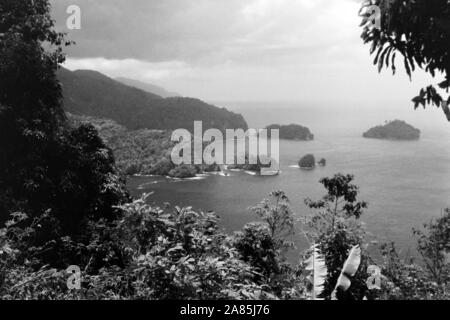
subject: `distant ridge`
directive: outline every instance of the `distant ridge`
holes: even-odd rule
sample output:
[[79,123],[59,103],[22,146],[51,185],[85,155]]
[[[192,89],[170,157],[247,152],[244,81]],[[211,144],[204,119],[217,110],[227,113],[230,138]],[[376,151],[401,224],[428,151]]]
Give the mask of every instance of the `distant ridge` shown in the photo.
[[129,86],[137,88],[153,94],[155,94],[164,98],[177,97],[181,97],[182,95],[174,92],[170,92],[163,88],[156,85],[140,81],[122,77],[119,77],[115,79],[115,80]]
[[71,71],[61,68],[58,72],[58,77],[62,85],[65,111],[69,112],[75,115],[82,115],[113,120],[131,130],[147,129],[170,130],[181,128],[192,130],[194,121],[202,121],[204,130],[211,128],[216,128],[220,130],[241,128],[247,130],[248,126],[242,115],[206,103],[198,99],[177,97],[171,98],[166,98],[123,84],[96,71],[86,70]]

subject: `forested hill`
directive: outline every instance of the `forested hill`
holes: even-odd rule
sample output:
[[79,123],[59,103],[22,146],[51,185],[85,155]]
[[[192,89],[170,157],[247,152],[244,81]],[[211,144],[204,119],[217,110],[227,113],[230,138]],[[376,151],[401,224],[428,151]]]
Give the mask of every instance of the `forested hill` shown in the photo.
[[156,85],[135,80],[122,77],[121,77],[114,79],[117,81],[129,86],[133,87],[155,94],[164,98],[175,97],[181,97],[182,95],[178,93],[168,91],[165,89]]
[[66,111],[76,115],[81,115],[111,119],[131,130],[135,130],[147,128],[152,129],[171,130],[181,128],[192,130],[194,121],[203,121],[203,129],[214,128],[222,130],[227,129],[248,128],[247,123],[241,115],[229,111],[224,108],[219,108],[197,99],[180,97],[166,98],[132,87],[123,84],[95,71],[84,70],[72,71],[61,68],[58,72],[58,77],[63,87],[64,107]]

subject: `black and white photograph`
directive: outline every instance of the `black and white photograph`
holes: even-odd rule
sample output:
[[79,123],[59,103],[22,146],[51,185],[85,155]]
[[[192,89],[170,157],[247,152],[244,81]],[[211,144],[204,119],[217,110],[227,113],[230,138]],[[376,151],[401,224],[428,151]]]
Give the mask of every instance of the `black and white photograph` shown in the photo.
[[402,300],[450,300],[450,0],[0,0],[0,301],[47,300],[70,301],[173,301],[173,308],[166,308],[166,319],[281,319],[277,302],[297,309],[315,300],[344,302]]

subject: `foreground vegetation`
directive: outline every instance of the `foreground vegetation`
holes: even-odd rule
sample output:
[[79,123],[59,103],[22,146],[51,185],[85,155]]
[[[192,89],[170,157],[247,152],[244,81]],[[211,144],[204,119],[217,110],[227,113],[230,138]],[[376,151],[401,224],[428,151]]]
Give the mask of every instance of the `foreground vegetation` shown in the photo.
[[[366,204],[357,200],[358,189],[352,182],[353,176],[337,175],[321,181],[328,193],[318,201],[307,199],[305,203],[314,211],[302,220],[301,231],[323,256],[326,266],[325,280],[318,296],[314,296],[314,271],[306,267],[313,250],[307,250],[300,255],[298,264],[292,265],[286,262],[285,253],[295,249],[291,241],[297,225],[286,195],[280,191],[273,192],[270,197],[251,209],[259,221],[247,224],[240,233],[226,234],[219,228],[217,216],[213,213],[196,212],[189,208],[160,208],[147,205],[146,197],[117,207],[121,212],[117,219],[110,221],[103,219],[89,221],[82,237],[76,239],[68,236],[56,237],[44,243],[39,243],[38,239],[45,235],[52,222],[51,216],[46,214],[33,219],[16,212],[0,232],[0,299],[307,299],[318,298],[331,299],[334,288],[350,249],[357,244],[362,248],[362,261],[348,291],[337,297],[344,300],[379,299],[449,299],[450,266],[448,262],[450,219],[450,210],[441,218],[428,224],[424,230],[414,232],[418,237],[418,249],[423,259],[422,266],[401,259],[393,244],[381,245],[381,261],[372,259],[366,249],[364,229],[359,221]],[[373,263],[381,267],[380,289],[369,290],[366,283],[368,278],[367,267]],[[67,284],[70,279],[66,271],[68,265],[78,265],[81,270],[81,289],[69,289]]]

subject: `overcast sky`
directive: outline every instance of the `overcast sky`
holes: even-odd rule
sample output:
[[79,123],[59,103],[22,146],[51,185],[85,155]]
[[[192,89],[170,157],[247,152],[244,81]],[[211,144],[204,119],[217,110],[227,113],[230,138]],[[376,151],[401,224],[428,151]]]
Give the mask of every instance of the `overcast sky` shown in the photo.
[[[78,44],[68,50],[67,68],[72,69],[94,69],[113,77],[123,76],[164,86],[168,90],[210,101],[363,101],[373,99],[399,101],[409,100],[419,91],[420,87],[435,82],[418,72],[410,83],[400,66],[396,77],[386,70],[380,75],[372,64],[368,46],[364,46],[360,38],[359,1],[353,0],[52,0],[58,29],[68,32],[70,38]],[[80,6],[82,13],[82,30],[69,31],[65,28],[67,7],[73,3]]]

